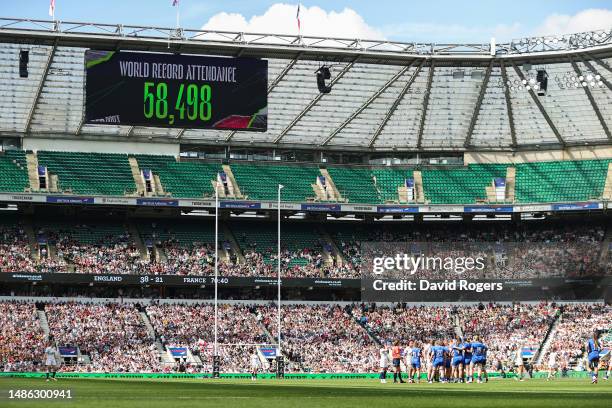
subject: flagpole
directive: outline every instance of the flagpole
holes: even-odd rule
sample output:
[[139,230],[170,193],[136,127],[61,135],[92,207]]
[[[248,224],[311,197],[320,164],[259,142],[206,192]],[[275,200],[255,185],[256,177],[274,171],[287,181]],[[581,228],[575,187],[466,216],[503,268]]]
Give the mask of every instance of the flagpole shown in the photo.
[[176,21],[176,27],[177,29],[180,28],[180,0],[177,4]]

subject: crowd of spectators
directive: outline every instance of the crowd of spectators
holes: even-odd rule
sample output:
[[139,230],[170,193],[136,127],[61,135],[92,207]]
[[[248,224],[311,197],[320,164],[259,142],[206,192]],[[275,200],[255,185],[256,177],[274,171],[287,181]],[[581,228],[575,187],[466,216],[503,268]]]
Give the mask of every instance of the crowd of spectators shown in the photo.
[[558,310],[556,306],[545,303],[538,304],[519,304],[505,305],[491,304],[456,308],[456,314],[458,318],[458,323],[462,328],[463,334],[467,339],[471,339],[476,335],[481,337],[489,349],[487,356],[490,364],[499,363],[507,370],[513,367],[516,359],[516,348],[539,348],[557,316]]
[[[281,338],[283,351],[288,355],[289,359],[301,365],[302,369],[311,372],[370,372],[376,370],[378,347],[373,339],[364,331],[350,314],[350,308],[346,309],[337,305],[284,305],[281,310]],[[257,308],[263,317],[263,322],[271,333],[277,333],[278,327],[278,321],[277,308],[272,306]]]
[[472,224],[467,229],[463,223],[450,223],[425,225],[413,225],[407,228],[400,224],[379,226],[375,228],[356,226],[351,232],[341,228],[333,234],[344,257],[356,273],[352,277],[358,277],[362,274],[370,275],[372,271],[372,259],[376,256],[393,256],[406,253],[409,257],[438,258],[443,261],[449,258],[454,262],[459,258],[482,258],[486,267],[481,269],[463,270],[440,268],[418,268],[413,276],[404,271],[386,271],[386,277],[417,278],[509,278],[513,279],[536,278],[594,276],[609,274],[611,269],[600,262],[601,244],[605,235],[605,227],[592,223],[544,223],[531,221],[520,225],[504,223],[486,223]]
[[[568,304],[562,306],[563,312],[560,320],[557,326],[546,354],[542,361],[548,361],[548,355],[554,350],[557,354],[557,360],[561,368],[577,368],[586,369],[587,366],[582,358],[586,348],[586,342],[592,335],[594,330],[601,330],[607,332],[612,330],[612,307],[608,305],[598,304]],[[612,348],[612,342],[606,346]]]
[[45,309],[52,338],[57,345],[78,347],[81,353],[88,355],[91,361],[89,364],[69,366],[65,368],[83,371],[104,372],[122,372],[157,371],[161,370],[158,351],[141,318],[137,309],[134,305],[113,303],[103,304],[89,304],[72,302],[46,304]]
[[[209,303],[196,305],[152,305],[147,307],[147,313],[156,332],[159,336],[163,346],[172,347],[187,347],[202,361],[202,372],[212,372],[212,358],[214,354],[214,321],[215,317],[214,306]],[[251,307],[243,305],[236,305],[220,304],[217,311],[218,321],[217,338],[222,370],[230,372],[247,372],[250,366],[249,359],[257,344],[266,344],[269,340],[257,320],[257,316]]]
[[405,346],[411,339],[422,343],[439,339],[447,339],[455,337],[454,326],[450,314],[451,307],[443,306],[439,307],[431,306],[411,306],[403,305],[385,306],[367,305],[363,304],[353,308],[352,313],[364,327],[368,328],[376,337],[386,344],[398,340]]
[[[386,277],[438,279],[461,278],[488,278],[513,279],[594,276],[610,273],[610,257],[601,257],[601,244],[605,235],[604,227],[592,224],[526,222],[520,225],[504,223],[476,223],[465,229],[465,224],[448,222],[428,226],[399,224],[369,226],[355,225],[348,230],[333,223],[326,227],[345,259],[327,258],[325,253],[333,253],[332,244],[291,243],[291,249],[283,244],[281,255],[281,269],[284,277],[337,278],[358,278],[372,271],[372,259],[376,256],[393,256],[404,253],[412,257],[434,258],[441,260],[437,265],[462,258],[483,259],[485,268],[461,268],[419,267],[413,276],[402,270]],[[7,272],[50,272],[209,275],[214,273],[214,244],[206,242],[183,242],[170,237],[165,240],[158,239],[155,247],[149,247],[150,256],[143,256],[136,246],[136,239],[126,231],[109,234],[93,242],[85,242],[72,235],[70,228],[40,230],[37,235],[57,248],[53,256],[47,252],[47,244],[38,245],[40,256],[34,257],[24,229],[18,224],[0,224],[0,270]],[[277,276],[277,256],[274,248],[261,248],[242,242],[241,255],[233,252],[230,243],[220,242],[219,275],[224,276]]]
[[11,302],[0,302],[0,370],[7,371],[33,371],[40,365],[46,344],[43,330],[40,324],[35,304],[31,303]]
[[34,256],[26,233],[21,223],[16,220],[11,219],[0,221],[0,272],[40,273],[41,272],[61,272],[65,271],[65,263],[62,259],[52,258],[48,256],[46,247],[41,247],[38,256]]
[[[283,353],[288,359],[288,371],[322,373],[376,372],[378,366],[380,344],[389,344],[397,339],[404,348],[414,339],[426,350],[433,340],[448,340],[460,334],[468,341],[478,335],[488,347],[488,361],[491,368],[507,371],[513,367],[517,349],[541,349],[548,335],[550,346],[540,360],[546,362],[551,351],[556,351],[561,369],[584,369],[585,344],[595,328],[607,332],[612,329],[612,307],[598,304],[571,304],[558,307],[553,303],[503,305],[493,304],[439,306],[407,305],[381,306],[370,304],[347,306],[328,304],[308,305],[304,304],[284,305],[281,309],[281,341]],[[142,309],[132,304],[63,302],[44,304],[52,345],[77,347],[86,358],[78,363],[62,365],[61,371],[98,372],[165,372],[174,370],[211,373],[214,352],[214,307],[211,303],[191,304],[151,304]],[[222,372],[249,372],[251,355],[258,345],[275,344],[278,327],[277,307],[272,304],[266,306],[242,304],[218,304],[218,349]],[[34,302],[0,302],[0,368],[5,371],[34,371],[43,369],[41,365],[46,344],[44,332]],[[168,365],[162,357],[167,347],[187,347],[195,358],[188,362],[184,359]],[[148,330],[142,312],[149,318],[153,331]],[[608,337],[603,336],[604,347],[612,346]],[[264,370],[272,368],[262,358]]]

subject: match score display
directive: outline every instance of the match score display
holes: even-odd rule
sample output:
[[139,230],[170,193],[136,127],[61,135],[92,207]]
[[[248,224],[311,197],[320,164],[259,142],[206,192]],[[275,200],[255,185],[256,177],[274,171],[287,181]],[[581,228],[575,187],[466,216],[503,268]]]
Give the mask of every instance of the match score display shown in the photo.
[[191,128],[225,129],[267,131],[267,60],[247,58],[230,58],[148,53],[86,50],[85,55],[86,78],[85,101],[85,124]]

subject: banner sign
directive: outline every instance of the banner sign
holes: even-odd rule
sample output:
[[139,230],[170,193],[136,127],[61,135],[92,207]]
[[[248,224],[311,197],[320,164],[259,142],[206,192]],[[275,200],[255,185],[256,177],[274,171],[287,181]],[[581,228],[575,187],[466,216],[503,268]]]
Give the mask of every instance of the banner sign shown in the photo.
[[509,206],[503,205],[505,206],[464,206],[464,212],[467,213],[513,213],[513,206]]
[[276,347],[269,347],[265,346],[267,347],[260,347],[259,349],[262,355],[267,359],[272,359],[276,358],[277,351]]
[[65,346],[63,347],[58,347],[58,351],[61,357],[77,357],[78,355],[78,350],[76,347],[70,346]]
[[66,196],[46,196],[46,203],[67,204],[94,204],[94,197],[88,197]]
[[167,199],[145,198],[136,198],[136,204],[142,206],[165,207],[178,207],[178,199]]
[[187,348],[185,347],[168,347],[168,349],[173,357],[176,358],[186,358],[187,356]]
[[[343,212],[414,213],[497,213],[565,211],[586,211],[604,209],[604,203],[596,202],[541,204],[507,205],[430,205],[426,204],[400,205],[339,204],[281,202],[281,210],[324,212]],[[100,205],[166,207],[214,208],[214,200],[207,198],[201,199],[145,198],[110,196],[99,196],[93,197],[83,196],[32,194],[0,194],[0,202],[22,202],[64,204],[73,205],[88,205],[93,204]],[[277,202],[271,201],[250,201],[244,200],[236,201],[227,199],[219,203],[219,208],[250,210],[266,209],[270,210],[277,209]]]
[[[110,274],[49,273],[22,273],[0,272],[0,282],[13,283],[24,282],[71,284],[120,285],[187,286],[199,286],[214,285],[214,276],[154,275]],[[283,278],[280,285],[287,287],[306,288],[360,288],[360,279],[335,279],[313,278]],[[218,285],[226,287],[248,287],[277,286],[277,277],[218,277]]]
[[377,212],[382,213],[418,213],[419,211],[419,207],[415,206],[378,206],[377,208]]
[[422,213],[463,213],[464,209],[463,206],[443,205],[426,205],[422,206],[419,206],[419,212]]
[[235,201],[221,201],[219,206],[220,208],[239,209],[260,209],[261,207],[261,203],[257,202]]
[[592,202],[587,202],[585,203],[577,203],[555,204],[552,205],[552,211],[568,211],[583,210],[600,209],[600,203]]
[[341,205],[337,204],[301,204],[301,210],[308,211],[318,211],[337,212],[341,211]]

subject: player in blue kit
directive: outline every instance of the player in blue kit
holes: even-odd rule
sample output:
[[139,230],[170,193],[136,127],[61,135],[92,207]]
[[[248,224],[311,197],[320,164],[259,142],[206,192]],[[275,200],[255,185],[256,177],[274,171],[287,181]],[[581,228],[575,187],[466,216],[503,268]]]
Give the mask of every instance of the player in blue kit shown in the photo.
[[452,341],[450,341],[445,344],[443,341],[444,353],[445,351],[444,358],[444,366],[442,382],[449,382],[451,374],[451,350],[450,348]]
[[463,353],[462,340],[458,337],[451,345],[451,367],[452,365],[451,374],[451,382],[462,382],[463,376],[463,369],[464,357]]
[[414,382],[413,378],[416,373],[416,382],[419,383],[420,381],[421,370],[421,366],[422,350],[416,342],[412,341],[409,344],[409,356],[410,360],[409,365],[409,382],[412,383]]
[[439,378],[443,378],[444,368],[444,361],[446,352],[446,348],[442,344],[440,340],[436,341],[434,346],[432,346],[430,351],[430,355],[432,362],[432,368],[430,376],[428,380],[429,383],[433,383],[433,381],[437,374]]
[[478,370],[478,383],[482,383],[484,375],[485,381],[488,381],[488,376],[486,372],[486,360],[488,347],[485,344],[481,342],[478,336],[474,336],[474,340],[471,344],[473,352],[472,359],[473,368]]
[[468,383],[471,383],[473,379],[473,368],[471,360],[472,360],[472,345],[469,341],[465,340],[461,343],[461,347],[463,350],[463,372],[462,379],[465,374],[467,384]]
[[596,384],[598,381],[598,373],[599,369],[600,355],[602,348],[599,339],[599,331],[595,330],[591,339],[588,340],[586,345],[587,355],[589,367],[592,373],[592,384]]

